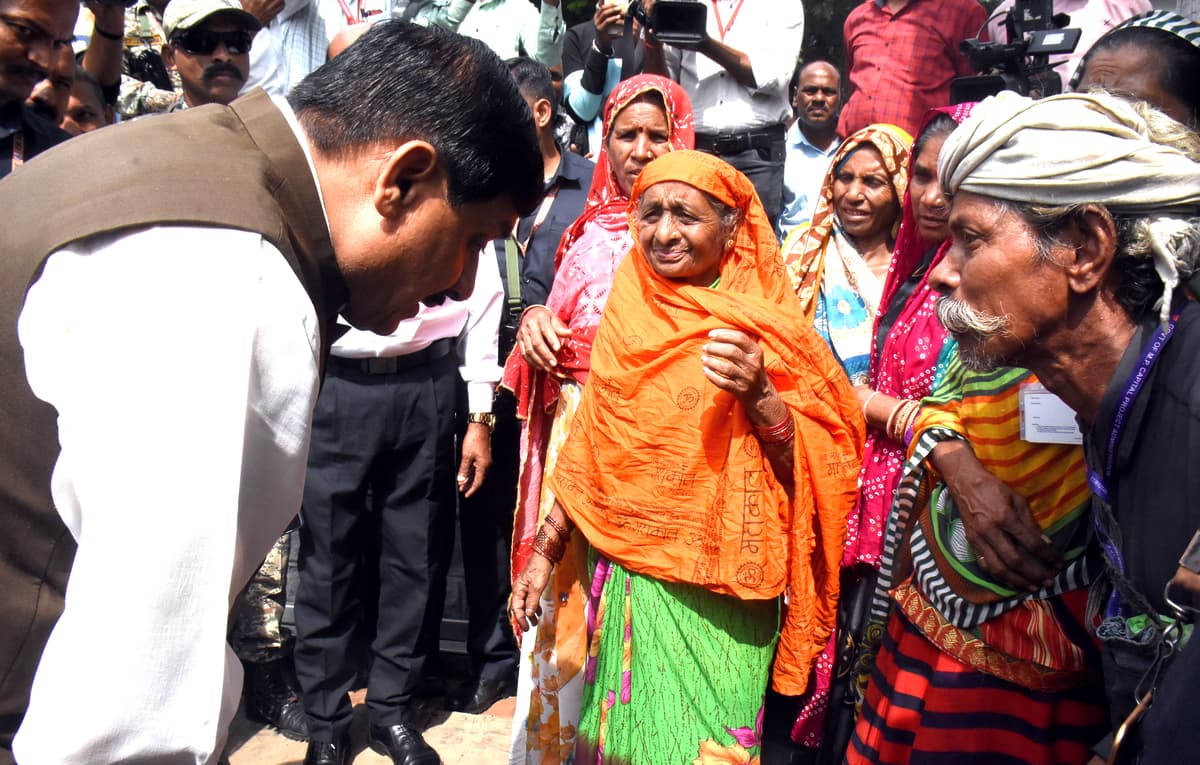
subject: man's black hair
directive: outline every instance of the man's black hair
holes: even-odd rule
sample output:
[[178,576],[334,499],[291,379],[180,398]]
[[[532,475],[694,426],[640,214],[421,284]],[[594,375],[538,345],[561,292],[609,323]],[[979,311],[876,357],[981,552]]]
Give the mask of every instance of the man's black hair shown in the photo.
[[79,64],[77,62],[75,70],[75,82],[87,84],[96,94],[98,100],[103,108],[107,103],[103,89],[98,80]]
[[958,127],[958,123],[948,114],[938,112],[918,134],[913,144],[910,154],[913,165],[930,141],[939,137],[944,139]]
[[448,202],[453,206],[508,196],[522,215],[532,211],[540,201],[543,189],[542,160],[531,114],[505,64],[480,41],[437,29],[421,27],[400,21],[379,22],[342,53],[310,74],[292,89],[288,99],[314,148],[324,155],[337,156],[369,144],[426,140],[436,149],[448,175]]
[[547,66],[526,56],[519,56],[505,61],[521,92],[534,100],[545,99],[550,103],[552,110],[552,121],[557,116],[558,108],[557,98],[554,90],[552,74]]

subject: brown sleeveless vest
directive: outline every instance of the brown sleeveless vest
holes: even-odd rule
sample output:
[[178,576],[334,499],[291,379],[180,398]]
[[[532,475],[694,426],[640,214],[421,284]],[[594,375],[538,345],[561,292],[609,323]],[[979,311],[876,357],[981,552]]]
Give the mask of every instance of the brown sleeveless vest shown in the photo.
[[[26,709],[35,668],[50,631],[59,615],[76,544],[51,503],[50,478],[59,450],[55,409],[34,397],[26,379],[16,325],[28,289],[37,278],[47,257],[63,246],[102,233],[162,224],[210,225],[260,233],[283,253],[313,302],[321,324],[322,364],[332,339],[330,331],[347,294],[336,264],[315,181],[299,142],[269,96],[257,90],[228,107],[208,106],[104,129],[74,139],[38,157],[0,183],[0,368],[0,763],[11,762],[11,741]],[[220,310],[220,301],[214,295],[213,310]],[[79,370],[81,377],[101,371]]]

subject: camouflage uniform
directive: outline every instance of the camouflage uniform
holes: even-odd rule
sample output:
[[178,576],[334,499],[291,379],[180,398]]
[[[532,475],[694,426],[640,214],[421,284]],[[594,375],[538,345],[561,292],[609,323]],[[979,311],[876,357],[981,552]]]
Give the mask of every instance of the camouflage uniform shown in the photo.
[[285,604],[285,582],[289,556],[290,532],[285,532],[276,542],[259,569],[236,599],[230,618],[229,640],[234,652],[244,663],[259,664],[283,657],[285,646],[289,641],[282,628],[282,620]]
[[248,720],[268,724],[290,739],[302,741],[308,738],[308,722],[295,687],[292,665],[292,635],[283,631],[282,622],[285,605],[287,573],[291,532],[287,530],[276,542],[258,570],[236,599],[230,616],[229,643],[245,668],[244,708]]
[[125,72],[122,76],[116,109],[120,116],[126,119],[149,113],[166,112],[180,99],[181,86],[177,72],[165,72],[173,89],[160,88],[165,82],[157,84],[140,79],[131,74],[131,64],[138,62],[161,62],[161,50],[166,43],[161,14],[154,7],[142,0],[126,10],[125,29]]

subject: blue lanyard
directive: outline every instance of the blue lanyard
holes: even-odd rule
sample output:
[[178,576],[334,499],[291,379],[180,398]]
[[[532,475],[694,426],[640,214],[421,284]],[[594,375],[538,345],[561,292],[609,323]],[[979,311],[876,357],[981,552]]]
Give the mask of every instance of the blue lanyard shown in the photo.
[[[1113,507],[1110,488],[1113,484],[1113,476],[1117,449],[1129,416],[1143,385],[1174,331],[1180,313],[1176,313],[1170,319],[1166,326],[1156,328],[1147,347],[1143,352],[1141,358],[1127,380],[1126,385],[1113,419],[1112,429],[1106,444],[1102,476],[1088,467],[1087,476],[1091,490],[1106,505]],[[1126,572],[1123,556],[1098,513],[1093,513],[1093,521],[1098,540],[1110,562],[1122,575]],[[1110,615],[1123,612],[1115,590],[1108,607]]]

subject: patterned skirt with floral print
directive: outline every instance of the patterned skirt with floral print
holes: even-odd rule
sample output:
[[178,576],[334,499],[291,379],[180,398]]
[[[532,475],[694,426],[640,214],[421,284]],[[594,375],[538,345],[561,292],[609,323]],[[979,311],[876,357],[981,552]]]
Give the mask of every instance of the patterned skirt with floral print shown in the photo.
[[595,564],[588,607],[589,646],[576,763],[615,765],[727,765],[759,762],[763,702],[779,627],[779,600],[743,601],[687,584],[663,582],[634,573],[593,553]]

